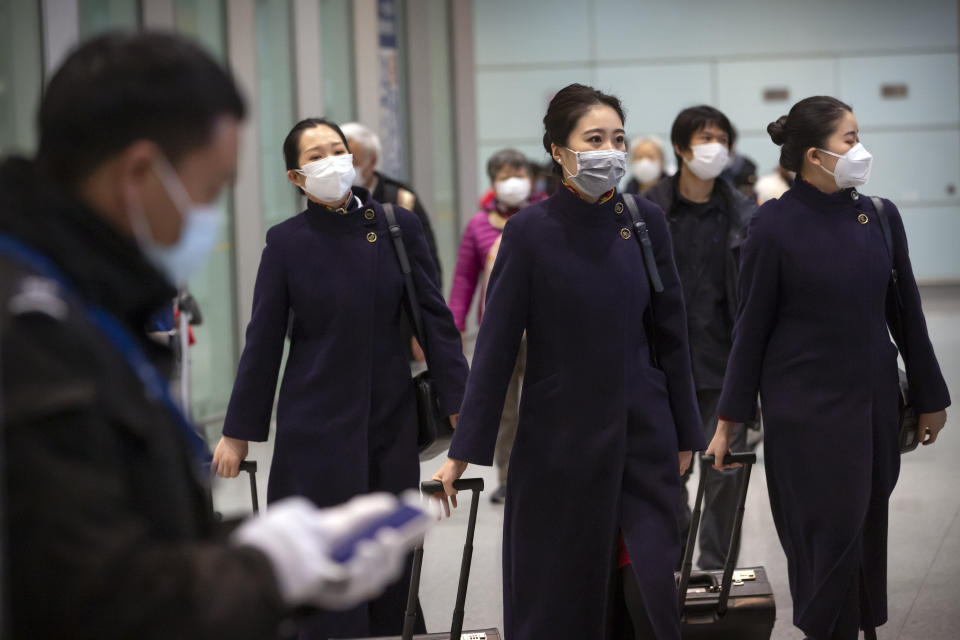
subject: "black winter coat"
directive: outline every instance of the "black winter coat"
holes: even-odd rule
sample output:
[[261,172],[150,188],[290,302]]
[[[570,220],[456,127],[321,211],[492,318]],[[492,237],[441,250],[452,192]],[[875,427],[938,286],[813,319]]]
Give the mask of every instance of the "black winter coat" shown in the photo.
[[251,549],[229,547],[217,541],[207,488],[199,480],[179,426],[172,415],[150,398],[124,358],[91,323],[80,305],[93,303],[115,316],[159,365],[170,362],[167,351],[147,341],[143,329],[149,316],[176,294],[143,258],[135,245],[78,202],[42,188],[32,165],[22,159],[0,163],[0,233],[46,256],[64,274],[77,296],[8,257],[0,256],[0,349],[7,500],[9,624],[13,638],[173,638],[202,637],[260,638],[273,636],[283,613],[275,579],[266,557]]
[[[339,214],[311,201],[302,213],[269,229],[258,272],[251,318],[223,430],[226,436],[262,442],[268,437],[274,401],[277,396],[275,445],[267,493],[269,502],[293,495],[305,496],[321,507],[331,506],[371,491],[399,492],[416,487],[419,479],[416,399],[401,332],[401,319],[410,316],[402,274],[382,205],[356,186],[347,214]],[[458,330],[434,279],[434,269],[417,216],[396,206],[395,211],[410,259],[427,340],[426,351],[443,415],[458,414],[468,371]],[[401,580],[377,599],[343,612],[323,612],[301,630],[301,638],[360,637],[400,633],[408,581]],[[286,337],[290,346],[279,392],[275,395]]]
[[[787,558],[795,624],[812,637],[828,638],[849,589],[863,582],[860,592],[861,626],[866,629],[887,621],[887,534],[888,500],[899,475],[897,350],[889,337],[886,315],[893,297],[889,294],[892,263],[872,202],[850,188],[827,195],[800,179],[783,197],[764,203],[753,220],[743,250],[740,280],[740,304],[732,348],[718,413],[736,421],[751,418],[758,390],[761,397],[765,436],[765,466],[773,517]],[[920,412],[936,412],[950,405],[949,394],[928,336],[901,216],[892,202],[884,201],[895,246],[900,293],[904,303],[903,324],[907,371],[914,404]]]
[[650,366],[650,346],[642,318],[650,309],[651,292],[642,254],[620,194],[592,205],[562,186],[555,195],[512,216],[506,226],[490,280],[487,302],[460,419],[449,451],[449,457],[481,465],[491,465],[505,396],[523,333],[527,336],[527,368],[507,484],[503,544],[504,618],[506,637],[516,640],[548,638],[597,639],[605,637],[609,582],[618,536],[622,533],[657,638],[681,638],[673,569],[680,557],[677,512],[679,488],[678,452],[705,448],[691,370],[684,303],[665,220],[658,206],[636,199],[648,227],[664,289],[654,304],[655,346],[662,368]]

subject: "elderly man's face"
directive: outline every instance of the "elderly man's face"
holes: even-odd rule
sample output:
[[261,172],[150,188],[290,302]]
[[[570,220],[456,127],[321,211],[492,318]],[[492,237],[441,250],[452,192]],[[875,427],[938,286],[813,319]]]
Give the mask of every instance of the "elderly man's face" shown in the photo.
[[353,139],[348,139],[350,150],[353,155],[353,161],[357,176],[356,183],[361,186],[369,188],[373,183],[374,179],[374,174],[377,158],[375,154],[365,149],[360,143]]

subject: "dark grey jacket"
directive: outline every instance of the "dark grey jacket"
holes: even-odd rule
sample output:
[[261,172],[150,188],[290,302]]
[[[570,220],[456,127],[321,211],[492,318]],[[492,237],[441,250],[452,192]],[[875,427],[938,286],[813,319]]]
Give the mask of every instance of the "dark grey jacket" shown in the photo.
[[[740,261],[740,249],[746,236],[746,231],[750,220],[757,209],[757,203],[725,181],[717,179],[726,203],[726,209],[729,226],[727,236],[729,252],[725,270],[725,287],[730,326],[733,326],[737,311],[737,285]],[[668,218],[676,206],[678,196],[677,191],[679,172],[673,176],[665,178],[642,195],[662,208]]]

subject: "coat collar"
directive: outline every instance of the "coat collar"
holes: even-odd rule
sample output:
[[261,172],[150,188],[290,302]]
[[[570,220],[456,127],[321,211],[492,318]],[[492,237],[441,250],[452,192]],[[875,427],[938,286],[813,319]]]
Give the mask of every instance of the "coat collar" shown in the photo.
[[615,189],[611,196],[602,198],[598,202],[592,203],[585,200],[564,185],[560,183],[554,196],[558,205],[565,211],[569,211],[574,215],[587,221],[602,220],[607,212],[613,215],[615,204],[622,200],[622,195]]
[[150,317],[176,297],[176,290],[143,256],[135,241],[121,234],[101,216],[75,198],[40,177],[33,162],[20,158],[9,158],[0,163],[0,231],[11,235],[48,258],[61,270],[80,296],[114,315],[136,332],[142,333]]
[[371,199],[370,192],[361,187],[353,186],[349,196],[342,207],[336,208],[317,203],[309,198],[306,199],[307,205],[307,211],[319,216],[333,215],[338,216],[349,216],[365,205]]
[[861,196],[855,188],[848,188],[829,194],[823,192],[804,180],[798,178],[789,192],[806,205],[816,210],[825,211],[834,211],[858,207]]

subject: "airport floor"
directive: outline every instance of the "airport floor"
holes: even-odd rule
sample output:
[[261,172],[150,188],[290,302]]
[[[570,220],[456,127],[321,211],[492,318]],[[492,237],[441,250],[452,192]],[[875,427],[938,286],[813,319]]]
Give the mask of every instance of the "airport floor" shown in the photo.
[[[904,456],[899,481],[890,503],[889,554],[889,622],[878,630],[880,640],[955,640],[960,634],[960,485],[960,409],[948,409],[948,424],[937,443]],[[488,496],[496,487],[496,472],[490,468],[470,466],[466,476],[485,478],[487,491],[481,500],[465,619],[467,628],[502,628],[501,575],[502,507],[489,503]],[[768,501],[761,446],[758,465],[752,475],[744,524],[740,566],[764,566],[771,580],[777,604],[777,620],[772,637],[776,640],[802,639],[804,634],[792,626],[792,611],[785,561],[773,524]],[[421,594],[428,630],[436,632],[449,628],[456,590],[467,517],[466,498],[452,518],[437,524],[427,536]],[[923,287],[923,301],[932,340],[954,399],[960,397],[960,286]],[[216,507],[227,515],[249,512],[249,494],[245,480],[217,480],[214,493]],[[263,504],[272,443],[252,445],[250,456],[260,462],[259,491]],[[427,480],[440,464],[439,459],[421,465],[422,478]],[[690,480],[692,490],[697,480],[696,473]]]

